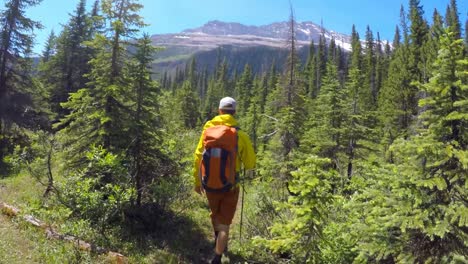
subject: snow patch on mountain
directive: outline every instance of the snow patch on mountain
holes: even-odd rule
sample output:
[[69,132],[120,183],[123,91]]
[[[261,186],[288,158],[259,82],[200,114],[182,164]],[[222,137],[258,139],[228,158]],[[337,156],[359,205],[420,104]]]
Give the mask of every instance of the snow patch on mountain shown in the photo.
[[[249,26],[238,23],[231,23],[213,20],[198,28],[184,30],[182,33],[189,35],[197,34],[199,35],[204,34],[210,36],[212,40],[214,36],[227,36],[235,38],[241,36],[256,36],[259,40],[263,38],[273,39],[279,41],[285,41],[288,37],[290,33],[289,24],[288,22],[278,22],[267,25],[259,26]],[[296,23],[295,35],[299,45],[309,45],[311,42],[318,43],[321,34],[323,33],[327,42],[330,42],[333,37],[337,43],[337,45],[350,52],[351,37],[347,35],[328,30],[310,21]],[[277,46],[276,42],[273,46]]]

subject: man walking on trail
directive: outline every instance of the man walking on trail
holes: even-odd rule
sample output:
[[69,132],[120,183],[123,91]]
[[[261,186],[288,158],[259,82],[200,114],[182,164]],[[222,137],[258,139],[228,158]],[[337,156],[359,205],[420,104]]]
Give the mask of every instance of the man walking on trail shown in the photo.
[[211,263],[221,263],[221,257],[227,246],[230,226],[235,213],[239,195],[239,187],[238,180],[242,165],[244,169],[249,170],[254,169],[256,158],[252,144],[247,134],[238,128],[236,119],[233,116],[236,110],[236,101],[230,97],[225,97],[220,100],[219,109],[219,115],[215,117],[204,125],[203,131],[197,147],[195,151],[194,175],[195,183],[195,191],[200,194],[206,193],[211,213],[211,220],[215,235],[215,255]]

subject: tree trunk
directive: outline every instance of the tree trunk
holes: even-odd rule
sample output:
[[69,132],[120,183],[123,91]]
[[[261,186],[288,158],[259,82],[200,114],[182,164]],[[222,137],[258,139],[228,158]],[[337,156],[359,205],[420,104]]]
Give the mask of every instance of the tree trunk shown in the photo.
[[47,168],[48,180],[48,184],[46,189],[43,195],[44,198],[48,196],[51,191],[54,190],[54,178],[53,178],[51,162],[52,156],[53,146],[54,142],[52,140],[51,142],[50,149],[49,149],[47,157]]

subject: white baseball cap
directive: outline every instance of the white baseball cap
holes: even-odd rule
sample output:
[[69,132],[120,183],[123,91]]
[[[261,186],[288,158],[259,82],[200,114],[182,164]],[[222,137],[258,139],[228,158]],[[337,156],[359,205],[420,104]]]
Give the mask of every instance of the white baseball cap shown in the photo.
[[224,110],[236,110],[236,103],[235,99],[234,99],[230,97],[225,97],[220,100],[219,109]]

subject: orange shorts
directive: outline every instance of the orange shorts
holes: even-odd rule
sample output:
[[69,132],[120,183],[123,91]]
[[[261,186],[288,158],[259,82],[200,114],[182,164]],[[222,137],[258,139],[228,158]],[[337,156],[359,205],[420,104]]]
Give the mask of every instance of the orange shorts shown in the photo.
[[217,224],[230,225],[234,216],[236,210],[239,194],[239,187],[235,187],[235,188],[227,192],[222,193],[206,192],[207,197],[209,206],[211,211],[211,217],[213,224]]

